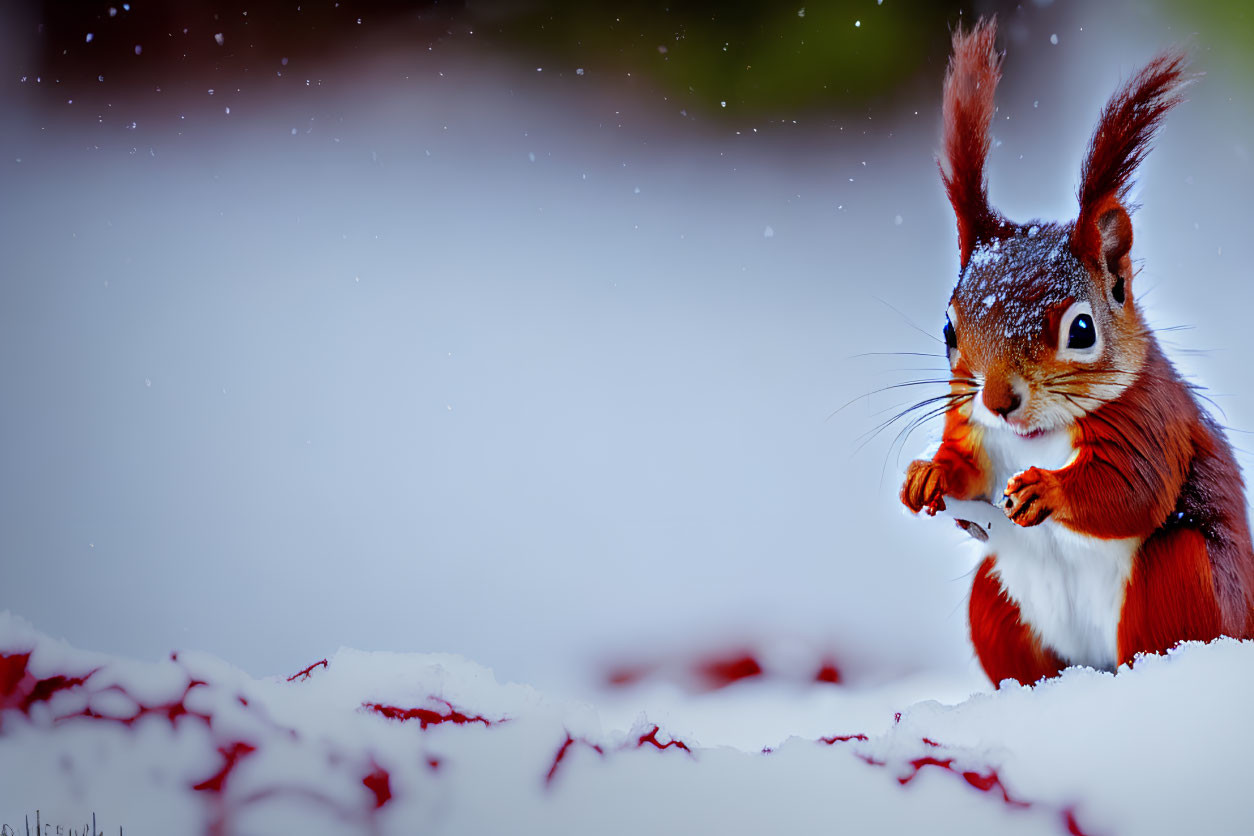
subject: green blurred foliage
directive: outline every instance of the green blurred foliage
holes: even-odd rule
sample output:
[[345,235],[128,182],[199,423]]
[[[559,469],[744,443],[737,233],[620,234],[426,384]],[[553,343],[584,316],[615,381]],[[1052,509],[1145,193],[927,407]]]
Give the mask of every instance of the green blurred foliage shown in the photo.
[[796,115],[797,110],[829,104],[833,99],[852,104],[873,100],[898,88],[928,63],[943,62],[949,39],[937,36],[971,14],[964,4],[910,0],[802,0],[787,4],[737,0],[720,3],[681,2],[607,5],[565,0],[550,0],[505,16],[489,28],[513,47],[533,51],[538,57],[603,74],[610,71],[642,76],[681,106],[709,111],[751,112],[776,119]]
[[[379,31],[387,30],[400,42],[424,45],[469,44],[531,59],[539,66],[633,80],[683,109],[730,118],[787,119],[812,110],[846,109],[889,99],[913,79],[939,80],[949,48],[948,30],[979,15],[997,14],[1003,23],[1085,15],[1085,0],[1024,3],[1013,0],[740,0],[646,0],[642,2],[588,2],[584,0],[342,0],[318,2],[283,0],[155,0],[118,12],[122,4],[20,0],[9,24],[31,45],[30,56],[14,72],[56,77],[65,97],[95,94],[100,76],[109,77],[111,96],[128,83],[141,90],[209,76],[248,82],[283,56],[312,67],[329,55],[374,49]],[[1122,13],[1139,15],[1148,10],[1159,20],[1176,24],[1164,33],[1164,44],[1196,32],[1199,70],[1226,68],[1239,75],[1254,73],[1254,1],[1236,0],[1118,0]],[[224,34],[223,45],[205,36],[205,32]]]
[[[1212,49],[1217,59],[1228,65],[1235,74],[1245,73],[1254,83],[1254,4],[1247,0],[1160,0],[1158,5],[1166,19],[1172,20],[1186,33],[1196,33],[1200,47]],[[1199,65],[1206,65],[1208,60],[1205,56],[1194,56]],[[1198,66],[1205,71],[1208,66]]]

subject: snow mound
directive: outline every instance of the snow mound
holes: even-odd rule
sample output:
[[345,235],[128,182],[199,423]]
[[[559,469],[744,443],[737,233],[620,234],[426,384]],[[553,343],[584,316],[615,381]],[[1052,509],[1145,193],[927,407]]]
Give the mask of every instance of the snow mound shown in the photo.
[[[850,728],[840,698],[825,703],[829,736],[791,736],[760,752],[674,735],[642,714],[629,726],[610,727],[593,706],[548,698],[528,686],[498,683],[489,670],[459,657],[342,650],[290,677],[256,679],[212,656],[182,652],[161,663],[142,663],[81,651],[43,635],[14,615],[0,614],[0,827],[17,834],[34,825],[65,833],[438,833],[895,832],[1094,834],[1248,832],[1254,824],[1244,794],[1246,756],[1254,747],[1254,724],[1244,718],[1254,678],[1254,644],[1228,640],[1182,646],[1166,657],[1146,657],[1115,675],[1076,668],[1035,688],[1008,686],[949,705],[928,701],[887,713],[876,727]],[[795,692],[759,689],[751,683],[731,686],[745,727],[805,713]]]

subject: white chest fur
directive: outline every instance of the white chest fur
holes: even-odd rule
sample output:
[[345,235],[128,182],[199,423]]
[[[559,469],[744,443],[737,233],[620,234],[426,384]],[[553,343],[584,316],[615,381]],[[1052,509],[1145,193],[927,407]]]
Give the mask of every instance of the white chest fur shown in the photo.
[[[1038,526],[1025,528],[1008,521],[1001,510],[984,502],[947,501],[949,515],[979,523],[989,534],[984,554],[996,554],[996,573],[1008,595],[1018,603],[1024,620],[1045,644],[1070,663],[1111,670],[1117,666],[1117,630],[1134,555],[1141,543],[1140,539],[1104,540],[1075,533],[1049,518]],[[1001,490],[1012,475],[1033,466],[1054,470],[1068,463],[1073,452],[1067,432],[1061,431],[1028,440],[1004,429],[989,427],[984,434],[984,445],[994,472],[994,502],[1001,499]]]

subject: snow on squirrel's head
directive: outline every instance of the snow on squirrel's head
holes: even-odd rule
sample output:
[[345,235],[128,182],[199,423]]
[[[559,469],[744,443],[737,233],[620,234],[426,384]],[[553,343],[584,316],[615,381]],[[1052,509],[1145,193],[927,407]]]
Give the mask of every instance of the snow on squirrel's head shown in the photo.
[[1154,340],[1133,300],[1129,193],[1136,168],[1146,155],[1163,116],[1181,100],[1186,56],[1180,51],[1164,52],[1126,82],[1102,110],[1081,170],[1078,219],[1070,223],[1013,223],[989,205],[985,175],[995,90],[1001,75],[1001,55],[995,50],[996,20],[982,18],[970,32],[957,28],[944,84],[941,177],[956,215],[961,269],[943,329],[955,386],[971,395],[958,402],[978,422],[1029,436],[1065,426],[1119,396],[1135,378]]

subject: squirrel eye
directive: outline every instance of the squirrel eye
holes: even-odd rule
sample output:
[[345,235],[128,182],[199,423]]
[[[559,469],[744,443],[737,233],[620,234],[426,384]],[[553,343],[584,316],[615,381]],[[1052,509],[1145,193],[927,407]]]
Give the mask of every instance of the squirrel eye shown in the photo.
[[1096,330],[1091,316],[1087,314],[1080,314],[1072,322],[1068,333],[1067,349],[1084,349],[1091,348],[1096,343]]
[[945,322],[942,333],[946,347],[946,354],[952,367],[956,363],[960,353],[958,347],[957,333],[953,323],[958,318],[953,304],[950,304],[946,311]]

